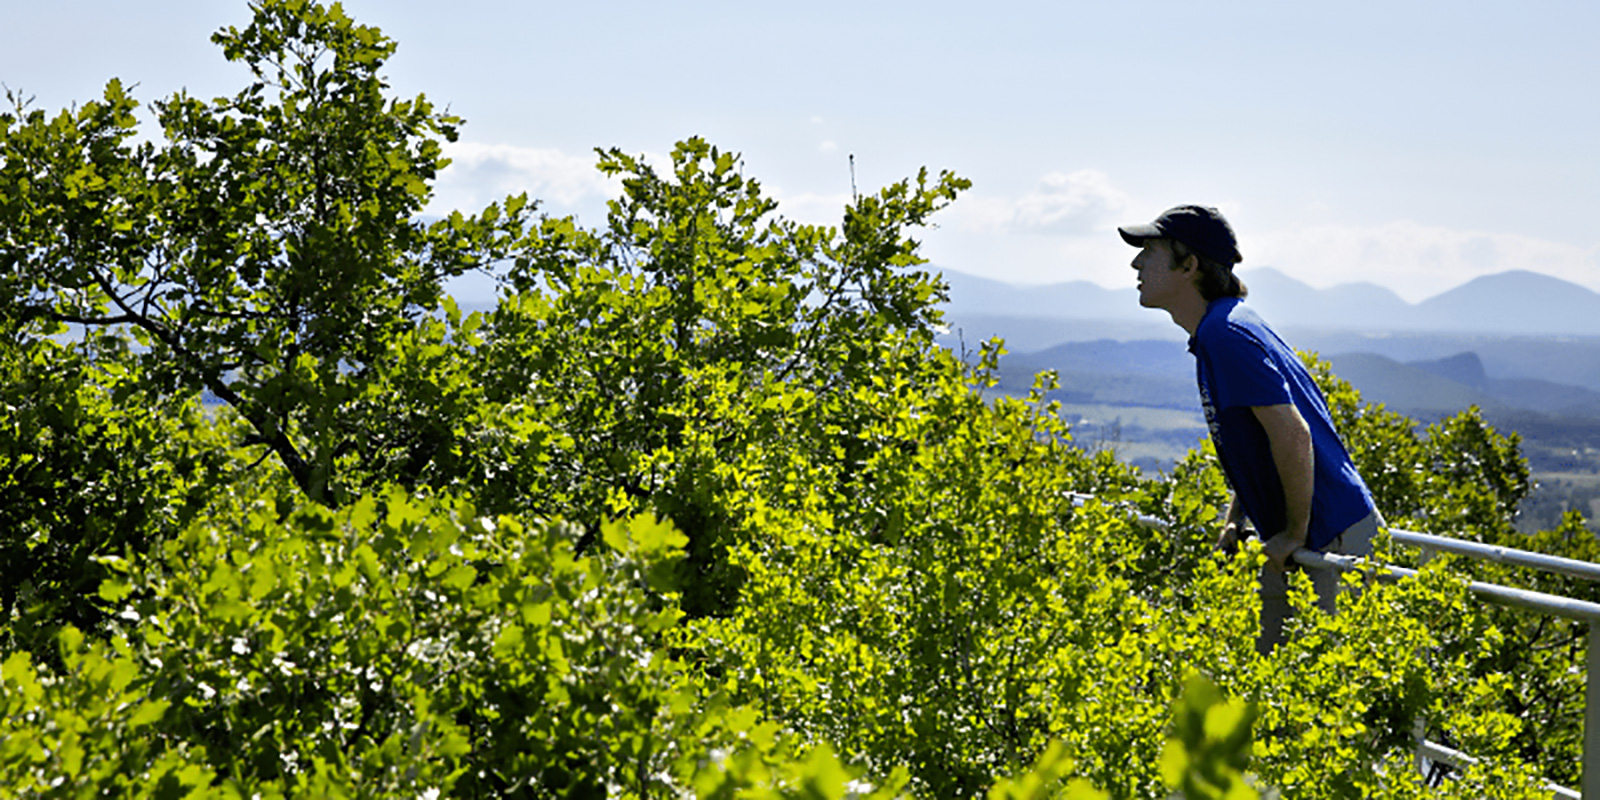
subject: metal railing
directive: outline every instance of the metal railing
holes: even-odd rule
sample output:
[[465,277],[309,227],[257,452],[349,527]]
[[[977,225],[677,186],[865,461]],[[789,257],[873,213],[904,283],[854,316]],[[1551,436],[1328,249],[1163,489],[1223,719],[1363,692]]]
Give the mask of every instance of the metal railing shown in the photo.
[[[1561,798],[1600,798],[1600,604],[1566,597],[1471,580],[1467,588],[1478,597],[1497,604],[1558,616],[1587,623],[1586,680],[1581,792],[1549,783],[1545,787]],[[1435,552],[1444,552],[1497,563],[1526,567],[1600,583],[1600,564],[1581,561],[1435,535],[1389,528],[1390,539],[1396,543],[1421,548],[1424,562]],[[1372,562],[1364,558],[1322,553],[1302,547],[1293,554],[1295,562],[1310,569],[1363,570],[1381,580],[1396,580],[1417,576],[1417,570]],[[1460,769],[1476,763],[1479,759],[1419,737],[1418,755]],[[1171,524],[1153,516],[1139,514],[1137,524],[1166,531]],[[1075,507],[1094,499],[1092,495],[1068,493]]]
[[[1416,752],[1419,757],[1446,764],[1457,769],[1462,769],[1479,763],[1480,759],[1454,749],[1424,739],[1419,741]],[[1551,783],[1546,782],[1543,787],[1561,800],[1581,800],[1582,795],[1577,791]]]
[[[1588,623],[1584,731],[1581,785],[1582,793],[1554,784],[1546,784],[1546,788],[1562,798],[1600,798],[1600,623],[1600,604],[1528,590],[1475,581],[1466,584],[1469,591],[1489,602],[1568,618]],[[1371,563],[1362,558],[1321,553],[1303,548],[1294,553],[1295,562],[1312,569],[1365,570],[1379,579],[1395,580],[1417,576],[1416,570],[1390,565]],[[1425,536],[1429,543],[1417,545],[1474,557],[1482,557],[1465,546],[1498,550],[1517,558],[1532,557],[1567,562],[1564,566],[1578,568],[1595,565],[1508,548],[1494,547],[1427,534],[1389,529],[1393,541],[1413,545],[1405,539]],[[1459,769],[1477,763],[1475,759],[1439,744],[1419,737],[1418,754]]]

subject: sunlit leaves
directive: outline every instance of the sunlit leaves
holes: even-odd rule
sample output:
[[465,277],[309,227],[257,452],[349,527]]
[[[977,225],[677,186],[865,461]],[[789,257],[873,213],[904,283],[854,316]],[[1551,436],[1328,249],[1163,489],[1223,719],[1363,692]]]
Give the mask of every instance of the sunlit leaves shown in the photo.
[[367,432],[382,415],[368,403],[379,385],[399,414],[439,404],[402,393],[416,383],[388,384],[379,366],[439,303],[443,280],[508,258],[532,208],[523,197],[478,217],[454,216],[429,226],[417,221],[442,162],[437,140],[453,138],[457,119],[435,111],[426,99],[392,100],[378,71],[395,43],[348,18],[338,7],[288,0],[256,4],[252,24],[216,34],[225,56],[249,65],[260,80],[232,96],[204,102],[181,93],[151,105],[164,140],[142,145],[132,143],[134,101],[112,80],[102,100],[51,119],[36,111],[6,115],[0,155],[0,241],[14,242],[0,291],[26,317],[134,329],[146,348],[135,357],[150,367],[142,389],[153,396],[207,392],[235,409],[310,498],[335,507],[359,495],[366,482],[416,478],[452,431],[391,429],[383,441],[371,442]]
[[[285,519],[248,513],[248,506],[292,489],[279,485],[203,519],[163,549],[164,566],[136,574],[112,644],[85,648],[81,634],[63,640],[66,672],[42,682],[22,653],[5,662],[6,698],[0,770],[11,786],[30,786],[28,775],[64,774],[80,786],[114,786],[106,774],[78,775],[73,763],[37,763],[39,753],[85,753],[98,764],[117,752],[131,781],[184,755],[246,794],[356,786],[383,795],[432,787],[466,795],[500,794],[518,785],[564,785],[586,793],[614,783],[642,792],[696,772],[699,742],[742,751],[720,717],[701,717],[657,636],[678,617],[657,607],[635,580],[681,549],[682,536],[652,519],[627,525],[617,554],[581,559],[572,554],[572,530],[556,524],[528,530],[511,519],[480,519],[466,504],[415,500],[395,490],[334,513],[294,500]],[[26,744],[67,720],[68,703],[94,730],[31,751]],[[839,762],[801,768],[794,780],[831,780]],[[761,763],[785,764],[770,731],[754,757]]]
[[1257,711],[1240,700],[1223,698],[1215,684],[1202,675],[1189,678],[1175,716],[1176,736],[1167,743],[1161,758],[1161,772],[1168,786],[1181,791],[1184,797],[1199,800],[1254,800],[1259,794],[1247,782],[1243,771],[1249,762],[1252,723]]
[[[1254,785],[1295,797],[1419,796],[1426,788],[1408,765],[1416,724],[1487,759],[1440,794],[1513,797],[1531,781],[1527,761],[1571,763],[1578,636],[1572,627],[1480,613],[1458,579],[1462,571],[1579,593],[1595,589],[1441,559],[1417,580],[1348,594],[1333,618],[1311,607],[1301,575],[1290,641],[1267,659],[1255,655],[1257,544],[1227,558],[1211,547],[1227,487],[1205,445],[1160,477],[1073,449],[1044,375],[1026,399],[988,397],[1004,346],[985,342],[974,366],[933,344],[944,286],[921,267],[915,234],[968,183],[928,172],[854,199],[835,228],[795,224],[733,155],[697,138],[678,143],[666,163],[604,150],[597,165],[624,188],[600,225],[540,217],[526,196],[425,224],[415,220],[459,120],[388,93],[377,71],[395,45],[332,6],[274,0],[216,40],[258,80],[214,102],[178,95],[153,106],[166,140],[132,144],[133,101],[113,82],[101,100],[53,117],[21,109],[0,118],[0,311],[6,323],[0,351],[0,480],[5,616],[0,784],[23,791],[258,795],[860,797],[1122,797],[1244,794]],[[1370,406],[1321,369],[1331,408],[1389,520],[1501,542],[1528,480],[1515,443],[1470,411],[1426,429]],[[440,292],[443,277],[509,263],[496,309],[470,314]],[[1593,559],[1599,548],[1575,518],[1524,546]],[[68,321],[91,326],[79,340],[55,340]],[[1544,718],[1531,710],[1537,696],[1560,700]],[[1159,533],[1134,521],[1142,513],[1170,523]],[[200,388],[234,409],[199,407]]]

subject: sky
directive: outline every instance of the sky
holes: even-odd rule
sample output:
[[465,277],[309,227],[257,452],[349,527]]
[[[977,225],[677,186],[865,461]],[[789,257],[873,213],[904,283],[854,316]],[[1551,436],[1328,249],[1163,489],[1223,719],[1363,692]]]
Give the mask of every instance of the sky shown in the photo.
[[[1548,273],[1600,292],[1600,3],[1584,0],[1296,3],[1274,2],[889,2],[817,0],[711,2],[348,0],[345,11],[399,41],[384,71],[396,96],[423,94],[467,120],[429,211],[475,210],[510,193],[527,192],[546,210],[597,225],[617,187],[593,170],[597,146],[660,158],[679,140],[695,135],[743,156],[745,174],[760,180],[785,215],[808,222],[837,223],[854,182],[865,193],[930,167],[972,179],[973,187],[920,236],[932,266],[1024,285],[1087,280],[1112,289],[1132,285],[1131,251],[1114,233],[1117,225],[1147,222],[1169,206],[1194,202],[1221,208],[1239,234],[1244,270],[1269,266],[1316,287],[1372,281],[1415,303],[1482,275],[1520,269]],[[145,102],[185,89],[203,98],[237,92],[248,73],[225,62],[208,36],[221,27],[248,23],[247,4],[220,0],[0,0],[0,82],[50,111],[97,97],[106,80],[119,76]]]

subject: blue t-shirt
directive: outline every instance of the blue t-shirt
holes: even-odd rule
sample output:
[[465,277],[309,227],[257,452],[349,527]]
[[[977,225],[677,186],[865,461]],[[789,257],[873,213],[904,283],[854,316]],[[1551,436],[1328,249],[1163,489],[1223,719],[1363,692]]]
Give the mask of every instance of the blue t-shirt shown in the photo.
[[1320,551],[1342,532],[1374,511],[1375,503],[1334,428],[1323,396],[1299,358],[1255,313],[1234,297],[1213,301],[1188,345],[1195,357],[1201,402],[1223,470],[1245,513],[1265,538],[1286,528],[1287,514],[1283,489],[1266,433],[1250,408],[1293,403],[1309,426],[1313,446],[1314,484],[1307,544]]

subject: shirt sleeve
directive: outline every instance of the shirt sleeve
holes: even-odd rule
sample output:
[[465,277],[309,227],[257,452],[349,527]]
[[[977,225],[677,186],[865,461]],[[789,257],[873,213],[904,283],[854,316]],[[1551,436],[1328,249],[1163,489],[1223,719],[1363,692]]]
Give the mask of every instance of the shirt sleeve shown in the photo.
[[1202,343],[1211,365],[1214,382],[1212,389],[1213,401],[1218,409],[1287,404],[1293,402],[1287,380],[1272,358],[1270,349],[1247,331],[1231,326],[1220,327]]

